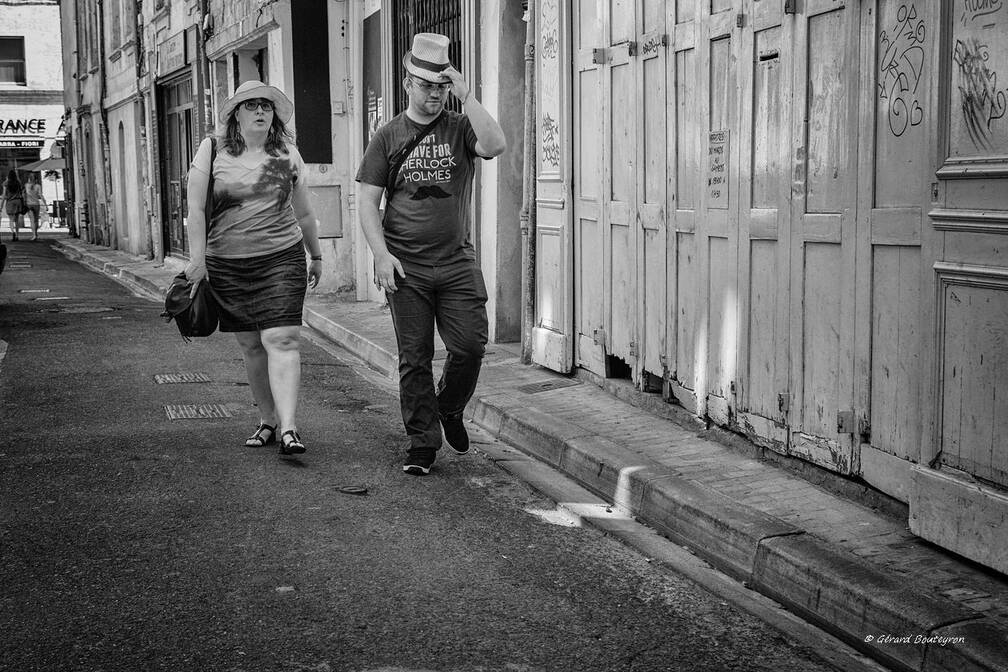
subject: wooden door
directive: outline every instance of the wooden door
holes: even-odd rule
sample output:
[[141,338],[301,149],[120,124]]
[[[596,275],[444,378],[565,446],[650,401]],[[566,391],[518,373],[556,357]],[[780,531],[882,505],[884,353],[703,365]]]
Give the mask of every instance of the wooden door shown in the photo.
[[842,473],[857,474],[859,467],[855,440],[854,385],[856,180],[858,128],[859,21],[857,3],[837,0],[805,0],[802,13],[796,16],[794,47],[795,55],[794,99],[790,144],[794,149],[793,160],[790,267],[791,347],[790,452],[800,457]]
[[607,374],[625,378],[635,366],[637,357],[638,277],[637,239],[638,235],[636,202],[638,169],[637,142],[637,116],[638,103],[635,68],[636,44],[636,0],[604,0],[609,13],[604,22],[605,65],[602,70],[602,90],[604,115],[603,158],[603,198],[604,304],[606,312],[606,336]]
[[934,268],[922,258],[924,217],[930,202],[930,155],[934,150],[932,124],[931,87],[935,72],[932,61],[938,10],[934,3],[879,0],[873,12],[862,12],[862,43],[866,52],[874,46],[874,69],[862,73],[861,115],[868,123],[863,124],[860,138],[856,321],[859,326],[855,343],[855,405],[862,477],[873,486],[905,502],[909,497],[910,469],[925,438],[921,399],[924,369],[922,347],[930,331],[926,288],[934,283]]
[[576,345],[575,360],[576,365],[600,376],[605,376],[605,342],[606,320],[603,300],[605,284],[602,203],[602,163],[604,155],[600,141],[603,133],[604,108],[599,96],[602,89],[604,56],[603,41],[604,12],[600,13],[598,3],[579,3],[575,5],[572,21],[574,64],[572,88],[574,110],[572,128],[573,161],[574,317]]
[[697,389],[705,394],[698,410],[719,424],[728,425],[732,411],[737,349],[738,297],[737,270],[738,236],[738,71],[740,36],[736,23],[739,0],[711,0],[710,14],[701,17],[700,36],[700,83],[706,85],[707,97],[701,104],[703,119],[699,127],[701,131],[703,177],[700,195],[700,217],[697,223],[697,251],[701,283],[698,296],[705,309],[697,314],[697,359],[703,366]]
[[790,126],[793,58],[792,42],[795,17],[784,13],[783,0],[766,0],[752,4],[741,35],[742,45],[740,76],[743,107],[751,112],[740,115],[739,150],[739,271],[740,303],[737,423],[740,429],[757,442],[786,453],[789,392],[789,259],[790,198],[788,130]]
[[575,320],[578,337],[577,364],[603,376],[631,377],[643,388],[657,390],[665,368],[667,309],[667,275],[666,205],[668,134],[666,128],[667,41],[665,5],[639,0],[611,0],[607,3],[577,3],[574,32],[576,49],[574,86]]
[[668,77],[666,10],[665,3],[642,1],[639,14],[636,55],[638,100],[638,155],[640,159],[637,180],[638,273],[639,305],[637,330],[640,340],[638,348],[638,367],[634,374],[641,389],[658,391],[666,373],[667,273],[667,158],[669,143],[667,128],[668,109],[666,96]]
[[666,396],[694,413],[698,413],[697,390],[703,365],[698,361],[697,332],[700,309],[697,243],[697,213],[700,202],[700,131],[701,117],[698,101],[702,100],[702,90],[698,83],[698,32],[700,23],[697,0],[669,0],[671,5],[669,62],[671,99],[669,125],[671,131],[670,144],[668,197],[671,231],[667,241],[668,293],[667,358],[671,369],[667,378]]
[[537,115],[536,224],[535,312],[532,333],[532,359],[535,363],[560,372],[569,372],[573,361],[574,304],[572,282],[572,208],[569,190],[571,170],[569,96],[570,30],[560,28],[570,25],[571,17],[564,5],[556,0],[544,0],[539,4],[538,39]]

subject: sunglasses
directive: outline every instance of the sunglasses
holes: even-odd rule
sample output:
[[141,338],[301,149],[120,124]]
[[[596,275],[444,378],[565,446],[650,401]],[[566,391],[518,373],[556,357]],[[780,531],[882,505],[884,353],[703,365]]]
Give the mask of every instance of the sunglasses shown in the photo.
[[274,106],[271,101],[260,99],[255,100],[248,100],[243,102],[243,108],[248,111],[256,111],[259,107],[265,112],[270,112],[274,110]]
[[429,82],[415,78],[412,78],[412,83],[422,91],[428,93],[436,90],[439,91],[446,91],[451,89],[452,85],[451,83],[440,83],[440,84]]

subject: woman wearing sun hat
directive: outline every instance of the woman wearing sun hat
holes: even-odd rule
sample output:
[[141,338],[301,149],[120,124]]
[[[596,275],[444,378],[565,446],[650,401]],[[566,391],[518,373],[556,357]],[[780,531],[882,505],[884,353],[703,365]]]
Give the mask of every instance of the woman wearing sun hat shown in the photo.
[[[207,279],[220,306],[220,331],[234,333],[241,348],[251,390],[261,416],[255,432],[245,440],[245,446],[260,447],[279,441],[281,455],[303,453],[306,449],[298,433],[295,420],[300,378],[299,342],[303,303],[307,286],[315,287],[321,274],[322,255],[317,233],[318,225],[307,193],[305,164],[286,126],[293,114],[293,104],[281,90],[258,81],[244,82],[220,107],[218,136],[203,141],[194,157],[188,179],[188,230],[191,260],[185,271],[192,284]],[[210,222],[205,221],[204,208],[209,175],[213,175],[213,208]],[[305,251],[310,255],[310,265],[305,266]]]

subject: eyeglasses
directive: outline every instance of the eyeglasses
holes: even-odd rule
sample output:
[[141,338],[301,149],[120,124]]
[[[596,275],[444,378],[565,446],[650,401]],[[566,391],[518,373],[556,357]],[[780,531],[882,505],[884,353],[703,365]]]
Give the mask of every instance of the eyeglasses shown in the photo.
[[452,85],[451,83],[444,83],[438,84],[421,80],[416,78],[412,78],[413,85],[415,86],[425,93],[429,93],[436,90],[440,92],[446,91],[451,89]]
[[270,112],[274,110],[274,106],[272,102],[267,100],[259,99],[257,100],[248,100],[243,103],[244,109],[248,111],[256,111],[259,107],[265,112]]

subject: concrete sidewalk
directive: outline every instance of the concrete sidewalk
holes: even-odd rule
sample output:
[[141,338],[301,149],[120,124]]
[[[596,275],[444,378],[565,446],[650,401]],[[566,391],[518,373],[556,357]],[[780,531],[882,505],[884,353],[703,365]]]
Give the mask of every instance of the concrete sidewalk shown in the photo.
[[[587,381],[520,364],[514,346],[490,345],[479,389],[466,414],[495,436],[558,469],[720,569],[894,669],[963,672],[1008,669],[1008,577],[983,569],[910,535],[905,521],[813,484],[771,462],[712,440],[696,428],[675,422],[654,397],[620,387],[617,396]],[[397,364],[388,310],[371,303],[346,302],[331,296],[309,294],[305,310],[306,324],[392,378]],[[176,261],[161,265],[71,239],[53,242],[63,253],[153,298],[160,297],[180,266]]]

